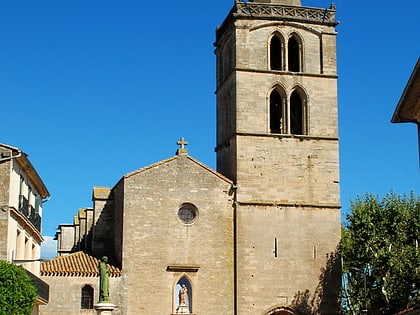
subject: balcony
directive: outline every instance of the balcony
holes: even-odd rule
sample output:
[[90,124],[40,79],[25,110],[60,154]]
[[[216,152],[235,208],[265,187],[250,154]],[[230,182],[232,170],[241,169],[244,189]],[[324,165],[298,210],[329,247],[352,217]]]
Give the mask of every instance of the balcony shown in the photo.
[[23,214],[34,226],[38,231],[41,231],[41,217],[38,212],[34,207],[30,205],[26,197],[20,194],[19,199],[19,212]]

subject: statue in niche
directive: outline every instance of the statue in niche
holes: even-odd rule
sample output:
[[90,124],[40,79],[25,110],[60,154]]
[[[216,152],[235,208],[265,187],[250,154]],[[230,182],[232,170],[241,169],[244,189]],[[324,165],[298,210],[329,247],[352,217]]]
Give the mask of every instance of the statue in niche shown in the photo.
[[187,304],[188,290],[184,283],[179,291],[179,305],[182,306],[186,306]]
[[178,293],[179,302],[178,307],[176,311],[177,314],[190,314],[188,303],[188,290],[185,284],[182,284],[180,289]]
[[107,266],[108,259],[107,256],[103,256],[99,264],[100,281],[99,286],[100,291],[99,292],[99,303],[104,303],[109,302],[109,272]]

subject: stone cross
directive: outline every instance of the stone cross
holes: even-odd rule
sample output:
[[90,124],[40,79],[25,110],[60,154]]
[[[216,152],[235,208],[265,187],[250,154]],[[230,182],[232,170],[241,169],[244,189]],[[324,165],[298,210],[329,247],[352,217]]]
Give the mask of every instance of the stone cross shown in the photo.
[[188,141],[187,143],[183,137],[181,137],[179,141],[176,143],[180,146],[178,150],[177,151],[177,155],[183,155],[188,153],[188,150],[184,147],[189,144],[188,143]]

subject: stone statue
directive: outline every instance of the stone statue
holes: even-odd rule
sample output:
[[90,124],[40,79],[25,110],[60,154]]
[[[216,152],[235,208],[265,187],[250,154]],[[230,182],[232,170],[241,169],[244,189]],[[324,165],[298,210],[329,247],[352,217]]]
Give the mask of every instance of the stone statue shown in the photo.
[[178,307],[176,311],[177,314],[190,314],[188,303],[188,290],[185,284],[182,284],[178,294],[179,296],[179,303]]
[[108,259],[105,255],[101,260],[99,266],[100,277],[99,292],[99,303],[104,302],[109,302],[109,272],[107,266]]
[[187,296],[188,290],[184,283],[179,291],[179,305],[182,306],[188,305],[187,304]]

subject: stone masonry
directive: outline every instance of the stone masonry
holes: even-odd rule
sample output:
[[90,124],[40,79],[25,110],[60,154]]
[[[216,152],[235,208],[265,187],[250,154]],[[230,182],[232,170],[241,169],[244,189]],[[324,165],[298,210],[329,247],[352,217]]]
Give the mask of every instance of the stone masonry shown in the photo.
[[[339,264],[337,249],[340,238],[340,216],[336,53],[334,10],[324,10],[325,19],[320,19],[322,12],[316,9],[302,8],[298,2],[272,1],[252,1],[252,3],[236,2],[234,8],[217,32],[216,52],[218,65],[217,88],[217,170],[233,179],[237,187],[235,203],[236,209],[236,235],[237,315],[265,314],[279,307],[290,308],[296,307],[297,301],[308,295],[316,301],[316,312],[336,313],[338,306],[338,295],[340,283]],[[276,87],[282,91],[287,104],[293,91],[298,91],[303,98],[305,133],[301,135],[270,133],[270,94]],[[270,70],[270,41],[273,35],[282,39],[283,59],[283,70]],[[287,71],[287,42],[293,36],[299,39],[300,71]],[[330,284],[327,288],[320,279],[324,279],[328,272]]]

